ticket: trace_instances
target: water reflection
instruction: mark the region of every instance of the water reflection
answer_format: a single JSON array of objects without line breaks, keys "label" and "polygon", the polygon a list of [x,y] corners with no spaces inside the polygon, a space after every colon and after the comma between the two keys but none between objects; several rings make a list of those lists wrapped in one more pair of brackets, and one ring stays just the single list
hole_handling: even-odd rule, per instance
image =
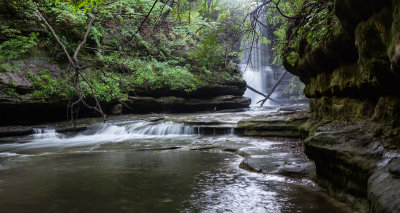
[{"label": "water reflection", "polygon": [[130,153],[116,152],[73,154],[31,159],[19,166],[8,170],[2,171],[0,183],[0,207],[8,212],[183,212],[323,212],[344,212],[327,201],[323,195],[315,191],[287,183],[286,179],[278,176],[268,176],[247,172],[236,167],[242,158],[229,153],[188,151],[159,151]]},{"label": "water reflection", "polygon": [[[291,153],[279,151],[275,146],[283,143],[259,138],[248,138],[231,135],[202,136],[189,131],[184,125],[168,123],[164,124],[158,123],[149,124],[145,129],[134,125],[138,122],[126,122],[121,125],[102,125],[94,126],[87,131],[73,136],[60,135],[52,130],[38,130],[36,135],[25,138],[17,138],[11,143],[0,145],[0,212],[156,212],[307,212],[349,212],[347,208],[337,203],[318,190],[310,180],[294,179],[269,173],[265,174],[252,173],[238,168],[243,158],[235,154],[222,150],[239,150],[247,153],[255,159],[266,159],[264,163],[275,168],[274,163],[278,161],[294,161]],[[205,151],[194,151],[193,149],[212,146],[212,149]],[[131,127],[135,127],[134,131],[128,131]]]}]

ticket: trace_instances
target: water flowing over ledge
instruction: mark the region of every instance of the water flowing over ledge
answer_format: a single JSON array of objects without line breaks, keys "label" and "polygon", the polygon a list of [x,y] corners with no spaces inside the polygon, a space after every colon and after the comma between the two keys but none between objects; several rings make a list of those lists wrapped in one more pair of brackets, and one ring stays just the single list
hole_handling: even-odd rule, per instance
[{"label": "water flowing over ledge", "polygon": [[30,143],[35,143],[43,145],[47,144],[51,145],[55,143],[61,143],[71,145],[75,143],[83,144],[105,142],[119,142],[137,138],[162,137],[172,137],[196,135],[199,131],[192,126],[181,123],[177,123],[169,121],[163,122],[133,121],[135,122],[126,123],[118,125],[110,123],[100,123],[88,126],[86,130],[74,136],[67,137],[67,136],[56,132],[56,129],[35,129],[35,133],[27,137]]}]

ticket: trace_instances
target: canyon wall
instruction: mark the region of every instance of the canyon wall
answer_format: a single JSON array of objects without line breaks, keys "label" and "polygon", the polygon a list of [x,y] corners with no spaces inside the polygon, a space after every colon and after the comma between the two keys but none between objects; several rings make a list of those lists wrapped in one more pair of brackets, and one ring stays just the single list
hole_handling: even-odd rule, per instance
[{"label": "canyon wall", "polygon": [[331,24],[332,29],[324,40],[316,45],[312,45],[303,40],[298,51],[299,56],[294,63],[284,65],[290,72],[298,76],[306,84],[305,93],[310,100],[310,109],[313,117],[301,128],[306,137],[306,153],[316,164],[318,181],[324,186],[335,196],[351,203],[362,212],[398,212],[400,208],[400,132],[400,0],[335,0],[332,4]]}]

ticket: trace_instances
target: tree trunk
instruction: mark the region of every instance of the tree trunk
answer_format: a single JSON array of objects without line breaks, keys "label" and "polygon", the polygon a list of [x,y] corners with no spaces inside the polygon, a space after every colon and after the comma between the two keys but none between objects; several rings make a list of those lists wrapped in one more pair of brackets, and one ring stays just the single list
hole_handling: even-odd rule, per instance
[{"label": "tree trunk", "polygon": [[[247,85],[247,88],[256,93],[263,96],[263,97],[267,97],[267,95],[262,93],[262,92],[259,91],[250,86]],[[270,100],[280,105],[282,105],[281,103],[274,99],[269,97]]]}]

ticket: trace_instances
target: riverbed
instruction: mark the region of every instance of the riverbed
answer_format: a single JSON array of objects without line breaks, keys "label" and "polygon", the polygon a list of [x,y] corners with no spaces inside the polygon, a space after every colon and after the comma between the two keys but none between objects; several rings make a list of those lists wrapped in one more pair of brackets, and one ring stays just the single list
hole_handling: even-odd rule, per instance
[{"label": "riverbed", "polygon": [[[241,118],[255,116],[265,113],[277,113],[273,110],[269,111],[252,110],[254,111],[209,113],[126,116],[116,117],[105,123],[95,122],[80,132],[56,132],[51,124],[36,129],[33,135],[3,138],[0,144],[0,212],[328,212],[351,212],[346,206],[330,198],[310,179],[310,175],[300,172],[296,173],[296,168],[312,167],[312,162],[286,146],[289,142],[294,146],[299,143],[284,139],[270,138],[243,137],[235,132],[235,125]],[[258,166],[263,169],[250,171],[242,163],[246,163],[254,168]]]}]

